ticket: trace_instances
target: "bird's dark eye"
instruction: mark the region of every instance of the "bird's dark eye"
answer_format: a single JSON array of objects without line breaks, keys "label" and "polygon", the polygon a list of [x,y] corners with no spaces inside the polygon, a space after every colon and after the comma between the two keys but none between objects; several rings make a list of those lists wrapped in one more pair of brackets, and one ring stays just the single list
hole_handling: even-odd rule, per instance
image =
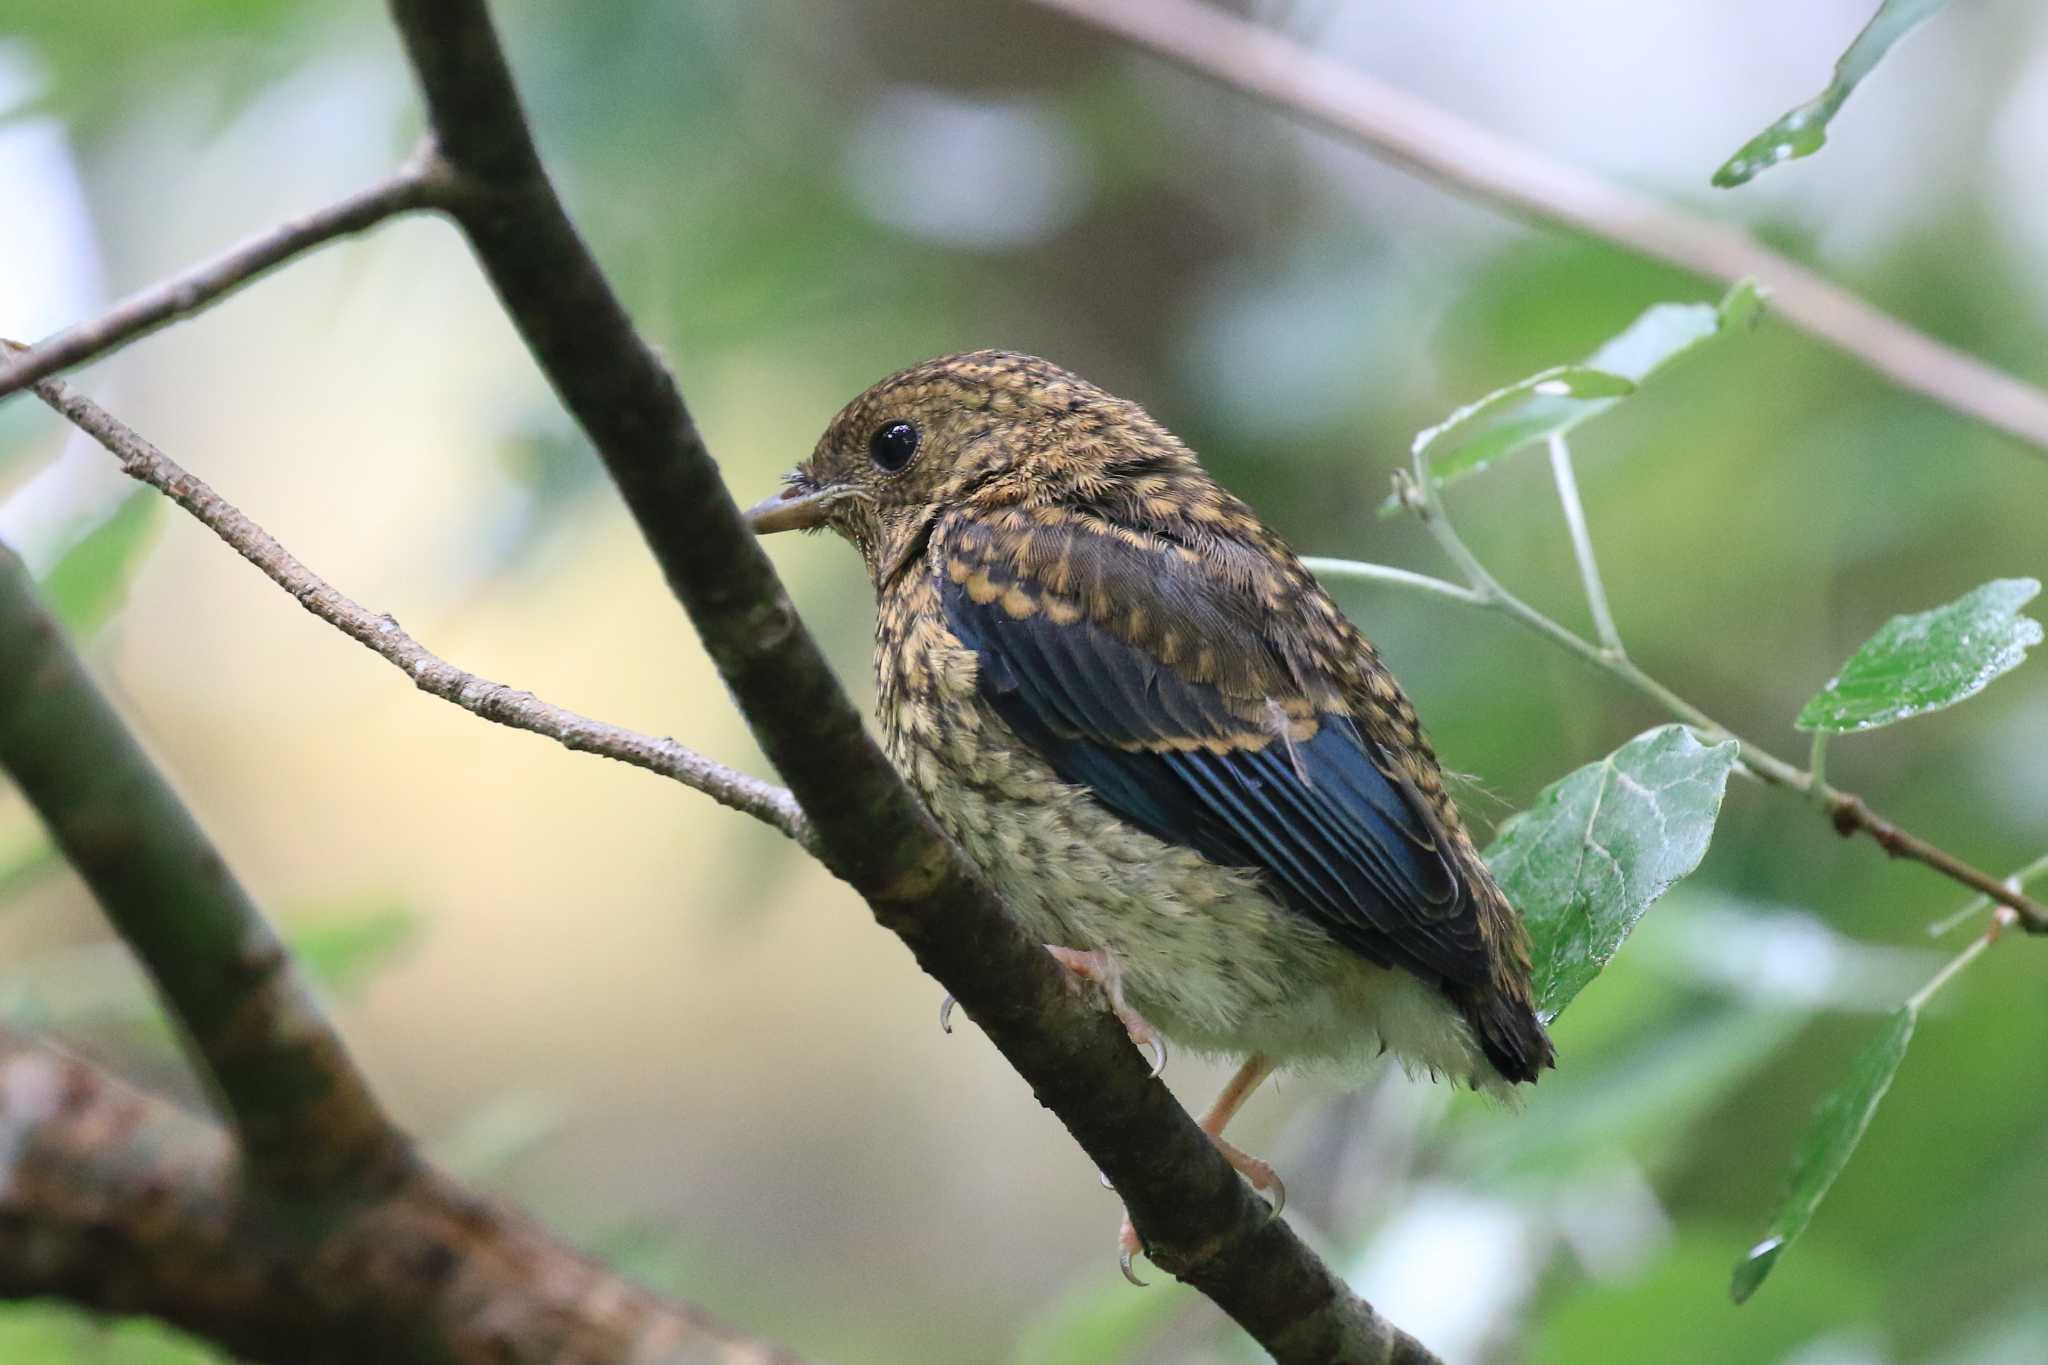
[{"label": "bird's dark eye", "polygon": [[877,428],[870,440],[870,455],[875,466],[882,471],[893,473],[901,470],[909,463],[918,448],[920,436],[916,427],[906,421],[889,421]]}]

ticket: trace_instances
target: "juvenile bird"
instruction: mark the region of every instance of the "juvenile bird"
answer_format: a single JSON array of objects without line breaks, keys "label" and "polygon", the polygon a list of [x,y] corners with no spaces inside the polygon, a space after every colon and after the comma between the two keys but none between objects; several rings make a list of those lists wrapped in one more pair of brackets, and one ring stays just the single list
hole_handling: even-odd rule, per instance
[{"label": "juvenile bird", "polygon": [[[1275,1066],[1346,1065],[1391,1050],[1404,1064],[1500,1093],[1552,1064],[1552,1046],[1532,1007],[1527,934],[1467,835],[1412,707],[1372,647],[1273,532],[1202,469],[1190,449],[1140,409],[1035,356],[984,350],[937,358],[884,379],[843,408],[782,491],[747,512],[756,533],[830,527],[861,552],[879,601],[875,657],[881,727],[893,761],[1024,926],[1071,970],[1097,980],[1133,1038],[1165,1059],[1158,1037],[1245,1062],[1200,1124],[1256,1189],[1283,1197],[1272,1168],[1222,1139],[1225,1124]],[[1127,1220],[1120,1239],[1126,1275],[1137,1242]]]}]

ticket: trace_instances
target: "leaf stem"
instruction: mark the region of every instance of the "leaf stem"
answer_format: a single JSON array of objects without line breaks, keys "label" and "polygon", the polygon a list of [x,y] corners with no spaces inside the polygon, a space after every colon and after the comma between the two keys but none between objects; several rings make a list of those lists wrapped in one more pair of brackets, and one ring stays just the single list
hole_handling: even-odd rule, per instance
[{"label": "leaf stem", "polygon": [[1370,562],[1322,557],[1303,557],[1302,564],[1312,573],[1320,577],[1339,578],[1386,583],[1476,606],[1492,606],[1490,600],[1473,590],[1437,577]]},{"label": "leaf stem", "polygon": [[2016,913],[2007,907],[2001,907],[1992,925],[1972,941],[1945,965],[1905,1002],[1906,1008],[1917,1015],[1937,992],[1987,949],[2000,935],[2001,929],[2016,919]]},{"label": "leaf stem", "polygon": [[1547,440],[1551,469],[1597,636],[1605,652],[1615,659],[1625,658],[1626,654],[1608,603],[1602,579],[1598,569],[1567,442],[1562,432],[1552,431]]}]

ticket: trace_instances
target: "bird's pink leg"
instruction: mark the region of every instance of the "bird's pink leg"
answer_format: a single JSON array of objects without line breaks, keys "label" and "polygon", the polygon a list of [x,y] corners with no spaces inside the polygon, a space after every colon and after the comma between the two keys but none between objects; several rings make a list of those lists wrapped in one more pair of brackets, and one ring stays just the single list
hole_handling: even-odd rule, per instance
[{"label": "bird's pink leg", "polygon": [[1256,1052],[1248,1058],[1200,1120],[1199,1125],[1230,1163],[1262,1194],[1272,1193],[1275,1213],[1285,1205],[1285,1188],[1270,1164],[1246,1153],[1223,1138],[1223,1129],[1274,1068],[1273,1060]]},{"label": "bird's pink leg", "polygon": [[[1270,1164],[1243,1151],[1222,1137],[1224,1128],[1275,1067],[1273,1060],[1256,1053],[1247,1058],[1197,1124],[1230,1164],[1261,1194],[1271,1194],[1272,1215],[1277,1215],[1285,1205],[1286,1188]],[[1143,1246],[1127,1213],[1118,1232],[1119,1262],[1126,1280],[1142,1285],[1132,1270],[1132,1261]]]},{"label": "bird's pink leg", "polygon": [[1082,950],[1047,944],[1046,950],[1074,976],[1100,984],[1107,998],[1112,1011],[1125,1028],[1128,1036],[1134,1045],[1152,1053],[1152,1077],[1157,1078],[1165,1068],[1167,1054],[1164,1040],[1147,1020],[1125,1002],[1121,981],[1121,964],[1108,949]]}]

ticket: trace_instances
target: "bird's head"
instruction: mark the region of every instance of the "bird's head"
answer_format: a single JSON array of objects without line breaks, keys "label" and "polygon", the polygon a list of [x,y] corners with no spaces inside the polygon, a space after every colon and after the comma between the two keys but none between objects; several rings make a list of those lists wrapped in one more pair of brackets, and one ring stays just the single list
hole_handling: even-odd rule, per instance
[{"label": "bird's head", "polygon": [[812,454],[787,477],[784,490],[749,509],[745,517],[757,534],[830,528],[859,548],[878,587],[888,582],[918,551],[935,520],[952,508],[1087,501],[1100,498],[1139,470],[1199,472],[1185,447],[1137,407],[1038,357],[988,350],[939,357],[886,378],[854,399],[833,419]]}]

